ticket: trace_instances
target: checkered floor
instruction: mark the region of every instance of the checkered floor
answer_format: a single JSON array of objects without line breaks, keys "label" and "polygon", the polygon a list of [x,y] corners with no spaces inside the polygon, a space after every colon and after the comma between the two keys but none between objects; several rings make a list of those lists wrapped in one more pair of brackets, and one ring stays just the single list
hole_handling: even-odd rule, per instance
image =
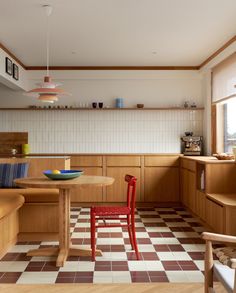
[{"label": "checkered floor", "polygon": [[[204,243],[200,238],[200,234],[204,229],[197,219],[193,218],[192,215],[182,208],[138,208],[136,214],[136,227],[138,244],[142,259],[143,260],[137,261],[129,243],[128,234],[126,228],[116,228],[100,229],[98,232],[97,247],[103,251],[103,257],[96,257],[96,262],[91,262],[90,257],[70,257],[63,268],[57,268],[55,265],[55,258],[49,257],[27,257],[26,252],[31,249],[59,244],[55,242],[31,242],[17,243],[0,261],[0,283],[17,283],[21,284],[34,283],[120,283],[143,282],[203,282],[203,272],[204,266],[203,261],[205,248]],[[84,247],[88,247],[90,243],[89,212],[89,208],[71,208],[71,221],[72,243]]]}]

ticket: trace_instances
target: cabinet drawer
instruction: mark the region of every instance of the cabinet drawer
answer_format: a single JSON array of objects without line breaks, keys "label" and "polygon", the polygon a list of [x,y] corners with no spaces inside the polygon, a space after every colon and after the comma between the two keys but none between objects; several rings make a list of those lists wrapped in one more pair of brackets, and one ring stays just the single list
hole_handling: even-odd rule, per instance
[{"label": "cabinet drawer", "polygon": [[71,166],[94,167],[102,167],[102,156],[92,156],[82,155],[80,156],[71,156]]},{"label": "cabinet drawer", "polygon": [[224,207],[207,197],[206,200],[206,221],[207,223],[215,232],[220,233],[224,233],[224,225],[225,221],[224,216]]},{"label": "cabinet drawer", "polygon": [[179,156],[145,156],[145,166],[158,166],[162,167],[169,166],[179,166]]},{"label": "cabinet drawer", "polygon": [[137,167],[141,166],[141,163],[140,156],[107,156],[106,159],[106,165],[109,166],[137,166]]},{"label": "cabinet drawer", "polygon": [[196,162],[189,159],[181,159],[181,167],[185,168],[186,169],[190,170],[194,172],[196,171]]}]

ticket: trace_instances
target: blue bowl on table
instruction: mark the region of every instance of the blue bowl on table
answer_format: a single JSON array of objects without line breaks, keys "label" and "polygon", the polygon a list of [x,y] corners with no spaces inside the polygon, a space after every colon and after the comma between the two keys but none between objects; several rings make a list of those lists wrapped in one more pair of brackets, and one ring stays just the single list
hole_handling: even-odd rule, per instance
[{"label": "blue bowl on table", "polygon": [[50,179],[55,180],[67,180],[79,177],[80,176],[84,173],[83,172],[82,170],[58,170],[61,172],[57,174],[56,173],[52,173],[52,170],[45,170],[43,173],[44,175]]}]

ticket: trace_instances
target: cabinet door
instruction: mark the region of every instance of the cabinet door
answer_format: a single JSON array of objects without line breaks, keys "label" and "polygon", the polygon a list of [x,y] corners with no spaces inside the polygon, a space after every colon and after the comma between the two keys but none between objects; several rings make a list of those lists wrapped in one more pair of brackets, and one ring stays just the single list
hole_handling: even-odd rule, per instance
[{"label": "cabinet door", "polygon": [[181,168],[181,200],[184,205],[188,207],[189,206],[188,195],[188,171],[185,169]]},{"label": "cabinet door", "polygon": [[[103,192],[102,187],[96,186],[92,187],[80,187],[73,189],[71,189],[71,202],[102,202],[103,198]],[[102,176],[102,168],[94,167],[82,167],[83,170],[85,175],[91,175]]]},{"label": "cabinet door", "polygon": [[196,191],[196,213],[201,219],[205,221],[206,215],[206,197],[205,193],[204,193],[200,191]]},{"label": "cabinet door", "polygon": [[197,174],[191,171],[188,171],[188,191],[189,203],[189,207],[195,214],[196,210],[196,180],[195,175]]},{"label": "cabinet door", "polygon": [[145,198],[145,202],[179,202],[179,168],[171,167],[145,167],[144,175],[145,177],[145,192],[144,196]]},{"label": "cabinet door", "polygon": [[208,198],[206,200],[206,221],[207,223],[215,232],[220,233],[224,233],[224,207]]},{"label": "cabinet door", "polygon": [[115,179],[114,183],[110,186],[107,187],[106,198],[106,202],[126,202],[127,198],[127,184],[124,179],[126,174],[129,174],[134,176],[137,177],[137,186],[136,201],[140,201],[140,177],[141,179],[140,172],[141,174],[140,168],[136,167],[107,167],[107,171],[106,173],[108,177],[112,177]]}]

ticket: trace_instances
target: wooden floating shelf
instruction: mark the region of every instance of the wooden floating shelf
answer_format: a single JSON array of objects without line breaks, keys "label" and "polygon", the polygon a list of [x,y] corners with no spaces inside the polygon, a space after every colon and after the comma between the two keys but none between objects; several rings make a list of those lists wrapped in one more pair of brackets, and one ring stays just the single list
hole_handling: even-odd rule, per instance
[{"label": "wooden floating shelf", "polygon": [[160,108],[156,108],[152,107],[154,108],[0,108],[0,110],[30,110],[39,111],[46,110],[50,111],[65,110],[86,110],[99,111],[116,110],[114,111],[131,110],[136,110],[140,111],[145,110],[180,110],[191,111],[200,110],[204,110],[204,107],[192,108],[178,108],[172,107]]}]

